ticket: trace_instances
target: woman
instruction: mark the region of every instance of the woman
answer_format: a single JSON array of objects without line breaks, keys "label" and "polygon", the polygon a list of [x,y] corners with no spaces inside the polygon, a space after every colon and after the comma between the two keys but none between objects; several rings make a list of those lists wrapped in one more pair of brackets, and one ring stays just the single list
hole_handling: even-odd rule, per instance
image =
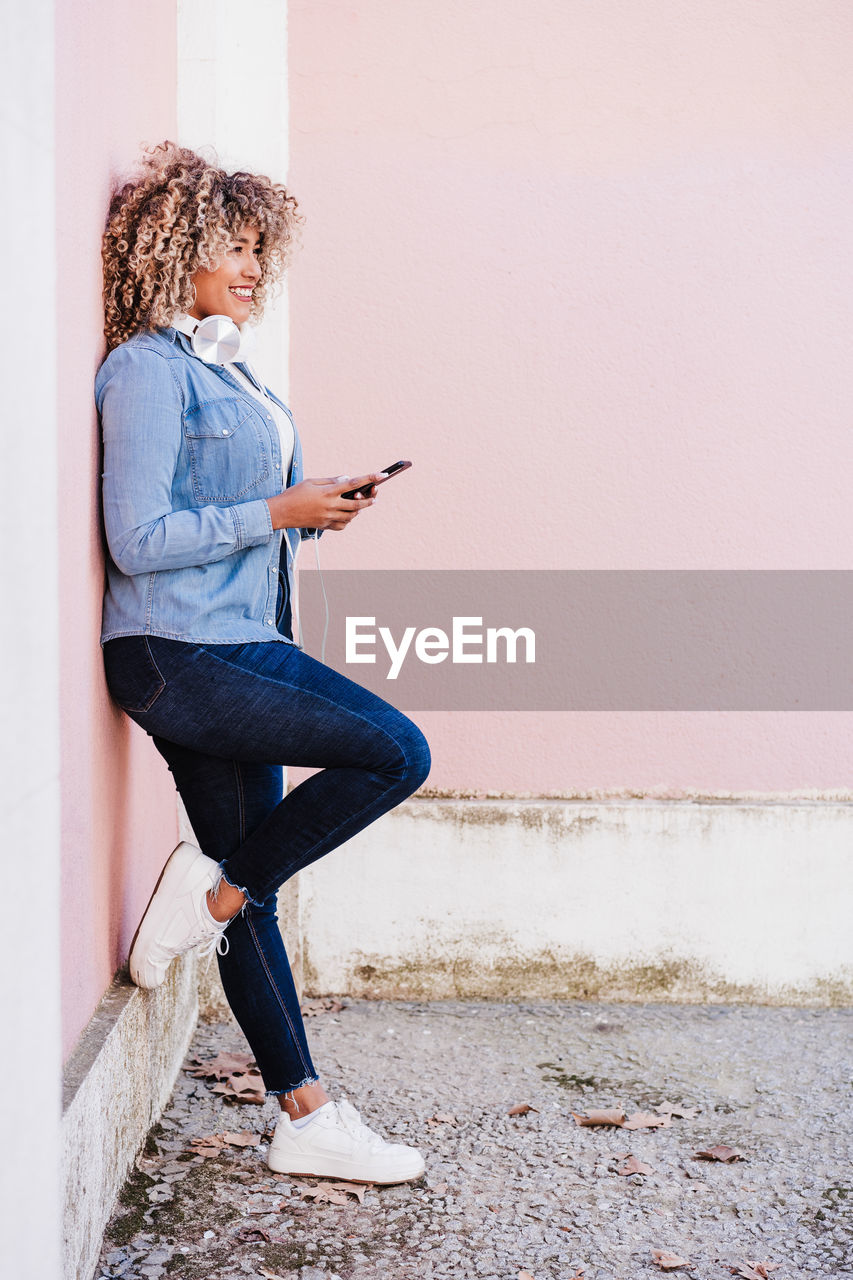
[{"label": "woman", "polygon": [[[148,732],[169,766],[201,848],[182,842],[168,860],[130,950],[131,977],[144,988],[159,986],[173,957],[195,946],[218,951],[223,987],[271,1094],[279,1095],[281,1111],[268,1161],[275,1171],[388,1183],[418,1178],[425,1167],[416,1149],[387,1143],[364,1125],[349,1102],[329,1100],[311,1061],[296,992],[276,919],[276,890],[288,878],[361,830],[418,788],[429,772],[429,748],[417,727],[388,704],[305,654],[291,638],[292,561],[300,539],[343,528],[374,502],[377,473],[356,478],[302,479],[300,442],[287,407],[256,380],[245,363],[199,345],[202,322],[213,315],[233,321],[232,337],[244,343],[246,322],[260,319],[270,289],[283,273],[298,219],[294,197],[264,176],[225,172],[188,149],[165,143],[146,154],[140,174],[113,197],[104,244],[107,357],[96,376],[96,396],[104,440],[103,500],[108,556],[102,639],[108,685],[117,703]],[[286,796],[282,796],[282,764],[320,769]],[[341,497],[361,484],[357,499]]]}]

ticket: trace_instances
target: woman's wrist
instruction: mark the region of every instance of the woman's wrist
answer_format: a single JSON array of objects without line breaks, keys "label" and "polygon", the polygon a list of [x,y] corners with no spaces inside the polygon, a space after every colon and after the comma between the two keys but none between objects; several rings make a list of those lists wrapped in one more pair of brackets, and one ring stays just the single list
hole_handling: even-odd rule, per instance
[{"label": "woman's wrist", "polygon": [[282,501],[286,496],[287,491],[266,499],[274,531],[275,530],[298,526],[298,521],[288,517],[288,503]]}]

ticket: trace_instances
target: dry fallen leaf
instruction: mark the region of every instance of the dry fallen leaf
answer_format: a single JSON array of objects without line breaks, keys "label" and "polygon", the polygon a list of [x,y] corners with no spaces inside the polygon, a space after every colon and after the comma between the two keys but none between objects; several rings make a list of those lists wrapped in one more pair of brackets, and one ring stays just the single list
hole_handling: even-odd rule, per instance
[{"label": "dry fallen leaf", "polygon": [[651,1249],[652,1258],[656,1265],[663,1270],[669,1270],[681,1267],[692,1267],[693,1264],[677,1255],[665,1250]]},{"label": "dry fallen leaf", "polygon": [[227,1083],[236,1093],[241,1094],[248,1092],[254,1092],[263,1087],[263,1081],[260,1072],[256,1067],[245,1072],[230,1074]]},{"label": "dry fallen leaf", "polygon": [[658,1114],[638,1112],[631,1115],[624,1123],[623,1127],[632,1130],[646,1128],[667,1127],[671,1127],[671,1117],[666,1114]]},{"label": "dry fallen leaf", "polygon": [[304,1000],[301,1006],[301,1010],[303,1017],[311,1017],[326,1013],[336,1013],[341,1011],[346,1007],[342,1002],[330,997],[325,998]]},{"label": "dry fallen leaf", "polygon": [[732,1273],[743,1280],[768,1280],[770,1273],[778,1268],[779,1264],[746,1260],[737,1267],[729,1267]]},{"label": "dry fallen leaf", "polygon": [[328,1202],[343,1205],[347,1203],[347,1193],[357,1197],[359,1203],[363,1203],[365,1192],[370,1184],[365,1184],[343,1181],[335,1182],[321,1182],[315,1187],[301,1188],[300,1193],[303,1198],[312,1198],[317,1203]]},{"label": "dry fallen leaf", "polygon": [[538,1114],[538,1109],[527,1103],[520,1103],[511,1107],[507,1113],[510,1116],[524,1115],[530,1112],[534,1112]]},{"label": "dry fallen leaf", "polygon": [[646,1174],[654,1173],[652,1166],[638,1160],[634,1156],[630,1156],[628,1159],[616,1172],[621,1176],[628,1176],[635,1173]]},{"label": "dry fallen leaf", "polygon": [[193,1138],[190,1143],[190,1145],[195,1154],[199,1155],[205,1158],[215,1157],[221,1152],[224,1142],[222,1135],[215,1134],[209,1136]]},{"label": "dry fallen leaf", "polygon": [[316,1203],[331,1203],[344,1206],[347,1202],[347,1197],[343,1192],[327,1187],[320,1187],[307,1189],[301,1192],[304,1199],[313,1198]]},{"label": "dry fallen leaf", "polygon": [[529,1271],[523,1270],[518,1272],[517,1280],[535,1280],[535,1277]]},{"label": "dry fallen leaf", "polygon": [[237,1132],[226,1132],[221,1135],[224,1142],[232,1146],[241,1147],[250,1147],[259,1145],[261,1138],[260,1136],[247,1130]]},{"label": "dry fallen leaf", "polygon": [[260,1274],[267,1280],[284,1280],[284,1278],[277,1273],[273,1272],[262,1266],[258,1268]]},{"label": "dry fallen leaf", "polygon": [[253,1103],[264,1103],[266,1100],[264,1083],[261,1075],[257,1068],[252,1068],[244,1072],[231,1074],[226,1081],[219,1081],[211,1087],[213,1092],[242,1102]]},{"label": "dry fallen leaf", "polygon": [[698,1113],[698,1108],[694,1107],[675,1106],[667,1101],[665,1101],[655,1108],[656,1112],[680,1118],[690,1119],[695,1118]]},{"label": "dry fallen leaf", "polygon": [[434,1126],[440,1124],[456,1124],[456,1119],[455,1115],[448,1113],[436,1113],[427,1119],[427,1124]]},{"label": "dry fallen leaf", "polygon": [[219,1053],[215,1058],[207,1060],[193,1059],[194,1066],[187,1068],[188,1074],[198,1077],[211,1078],[222,1080],[237,1072],[245,1072],[255,1067],[255,1061],[250,1055],[227,1053]]},{"label": "dry fallen leaf", "polygon": [[743,1159],[742,1153],[738,1150],[724,1144],[720,1144],[710,1148],[695,1152],[694,1158],[727,1163]]},{"label": "dry fallen leaf", "polygon": [[579,1126],[588,1126],[605,1125],[622,1126],[625,1120],[625,1111],[621,1108],[605,1110],[591,1110],[587,1115],[582,1115],[572,1112],[572,1116]]}]

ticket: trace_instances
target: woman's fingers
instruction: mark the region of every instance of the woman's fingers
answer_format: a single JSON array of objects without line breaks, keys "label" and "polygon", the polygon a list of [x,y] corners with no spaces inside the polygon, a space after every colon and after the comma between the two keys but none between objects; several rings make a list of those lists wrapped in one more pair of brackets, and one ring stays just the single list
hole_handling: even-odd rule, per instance
[{"label": "woman's fingers", "polygon": [[[373,505],[375,498],[369,495],[372,489],[372,482],[384,474],[380,472],[358,477],[341,476],[306,479],[286,490],[278,498],[268,500],[274,512],[274,528],[307,526],[336,530],[344,529],[364,508]],[[345,498],[341,495],[354,489],[361,484],[367,496],[357,498]]]},{"label": "woman's fingers", "polygon": [[[332,499],[335,510],[342,511],[359,510],[373,500],[371,494],[367,492],[358,498],[343,498],[343,492],[351,492],[355,487],[352,477],[345,476],[329,478],[317,483],[328,487],[328,496]],[[373,486],[365,486],[366,490]]]},{"label": "woman's fingers", "polygon": [[338,477],[336,481],[339,485],[339,493],[350,492],[355,490],[359,490],[363,491],[372,489],[374,483],[384,478],[387,474],[383,472],[375,472],[353,477]]}]

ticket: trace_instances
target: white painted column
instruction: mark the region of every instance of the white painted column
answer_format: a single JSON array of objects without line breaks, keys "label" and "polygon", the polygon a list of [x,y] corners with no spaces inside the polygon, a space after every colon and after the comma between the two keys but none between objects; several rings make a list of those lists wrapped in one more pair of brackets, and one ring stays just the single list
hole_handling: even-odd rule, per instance
[{"label": "white painted column", "polygon": [[[238,10],[225,0],[178,0],[178,130],[180,143],[198,150],[214,147],[224,168],[263,172],[280,183],[286,180],[288,163],[287,0],[245,0]],[[268,310],[258,334],[258,351],[253,360],[269,386],[285,400],[288,392],[288,342],[286,289]]]},{"label": "white painted column", "polygon": [[[277,182],[286,182],[289,159],[289,122],[286,0],[244,0],[237,18],[235,8],[224,0],[178,0],[178,142],[201,152],[213,146],[223,167],[265,173]],[[289,337],[287,284],[269,308],[258,331],[258,347],[252,361],[268,386],[285,401],[289,392]],[[279,896],[279,916],[298,990],[302,988],[302,948],[298,877],[294,877],[283,887]],[[184,835],[192,831],[183,812],[180,821]]]},{"label": "white painted column", "polygon": [[3,500],[0,504],[2,627],[0,634],[0,832],[9,897],[0,931],[0,1019],[7,1066],[26,1079],[25,1097],[17,1086],[5,1091],[2,1106],[3,1157],[0,1166],[0,1274],[22,1280],[52,1280],[60,1274],[60,1112],[61,1060],[59,967],[59,628],[57,582],[57,466],[55,266],[54,113],[54,6],[52,0],[34,0],[26,5],[4,5],[4,38],[0,45],[3,115],[0,131],[0,168],[7,178],[7,196],[0,207],[4,257],[4,306],[0,315],[0,342],[7,358],[3,408]]}]

